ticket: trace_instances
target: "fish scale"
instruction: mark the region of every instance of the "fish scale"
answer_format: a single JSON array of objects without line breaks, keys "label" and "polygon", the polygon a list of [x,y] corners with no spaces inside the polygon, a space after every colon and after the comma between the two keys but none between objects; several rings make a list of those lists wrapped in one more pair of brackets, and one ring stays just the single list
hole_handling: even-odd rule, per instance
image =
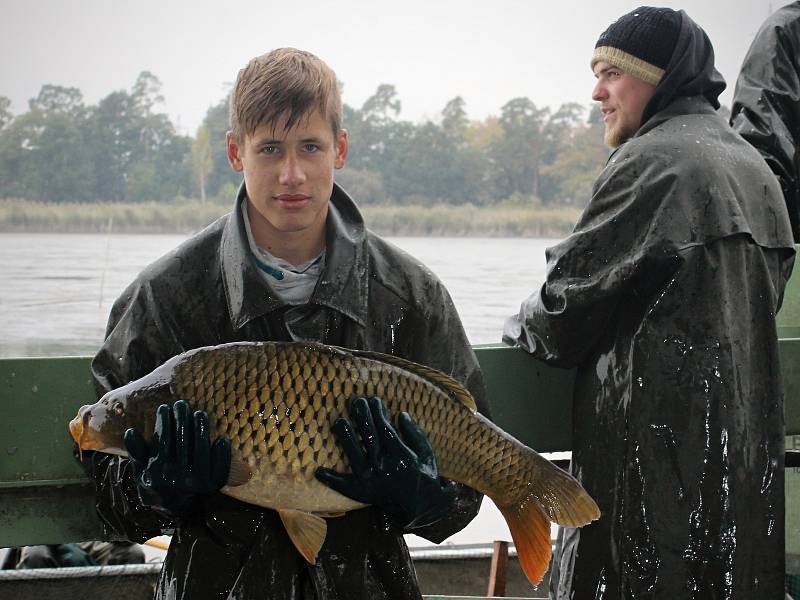
[{"label": "fish scale", "polygon": [[[186,400],[193,409],[208,413],[212,439],[222,434],[231,440],[232,468],[241,464],[250,476],[224,486],[222,492],[244,501],[278,510],[293,542],[306,559],[313,563],[327,529],[319,515],[339,514],[365,506],[320,483],[314,475],[318,466],[348,473],[348,461],[331,430],[336,419],[345,414],[352,398],[376,395],[383,400],[392,418],[406,411],[424,431],[434,451],[441,476],[469,486],[491,497],[508,523],[525,573],[534,583],[541,578],[550,556],[550,520],[575,528],[599,517],[597,506],[573,478],[476,412],[473,399],[462,385],[439,371],[393,356],[308,343],[242,342],[192,350],[173,358],[143,378],[106,394],[96,405],[82,407],[69,429],[82,450],[122,449],[122,436],[128,427],[135,426],[149,439],[142,415],[154,413],[158,404]],[[135,398],[135,410],[118,410]]]},{"label": "fish scale", "polygon": [[[198,398],[193,408],[210,412],[213,435],[224,434],[230,438],[234,449],[246,457],[257,472],[266,460],[280,472],[303,477],[310,485],[317,486],[310,464],[345,470],[345,458],[329,432],[335,418],[346,411],[345,400],[348,395],[382,396],[393,414],[419,403],[413,414],[424,429],[429,430],[433,447],[441,436],[439,405],[422,401],[423,396],[452,404],[452,400],[421,379],[409,385],[407,377],[399,377],[398,369],[392,366],[376,369],[375,362],[363,359],[347,361],[342,358],[275,347],[272,356],[246,346],[236,353],[197,353],[187,364],[176,369],[176,397]],[[309,436],[304,434],[305,422],[312,420],[305,409],[301,414],[299,402],[308,403],[315,407],[317,434],[330,441],[325,446],[319,445],[309,452]],[[271,403],[274,413],[280,416],[277,435],[266,438],[275,425],[260,416]],[[465,474],[463,466],[457,468],[458,459],[467,449],[461,440],[452,460],[458,474]],[[275,365],[279,381],[272,377],[269,383],[262,367],[269,363]],[[316,376],[325,373],[323,381],[335,383],[332,389],[317,385]],[[225,393],[212,396],[195,392],[204,389],[224,389]],[[259,442],[268,439],[267,455]],[[231,398],[235,398],[235,411],[222,406],[231,407]],[[449,456],[444,448],[436,454]],[[224,366],[214,368],[218,361]],[[313,369],[318,363],[322,369]]]}]

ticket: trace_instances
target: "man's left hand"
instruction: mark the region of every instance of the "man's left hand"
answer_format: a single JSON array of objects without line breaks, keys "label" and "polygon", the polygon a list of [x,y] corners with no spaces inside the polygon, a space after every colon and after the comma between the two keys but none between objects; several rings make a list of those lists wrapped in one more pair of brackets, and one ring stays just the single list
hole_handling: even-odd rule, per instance
[{"label": "man's left hand", "polygon": [[349,411],[351,421],[343,417],[338,418],[332,428],[350,463],[352,474],[345,474],[321,467],[314,473],[318,479],[340,493],[358,501],[382,507],[402,528],[411,529],[431,524],[447,514],[454,498],[454,487],[439,479],[435,455],[425,433],[407,413],[401,412],[398,417],[398,430],[393,426],[380,398],[373,397],[353,399]]}]

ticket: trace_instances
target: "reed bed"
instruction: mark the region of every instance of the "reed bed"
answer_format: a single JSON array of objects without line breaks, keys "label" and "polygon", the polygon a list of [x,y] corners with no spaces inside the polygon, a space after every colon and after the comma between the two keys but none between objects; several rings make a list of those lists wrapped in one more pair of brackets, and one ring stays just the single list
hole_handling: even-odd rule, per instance
[{"label": "reed bed", "polygon": [[[47,203],[16,199],[0,199],[0,232],[4,232],[131,233],[188,233],[200,230],[230,210],[230,205],[208,202],[185,201],[173,203]],[[458,206],[442,204],[428,205],[380,205],[363,207],[362,211],[368,227],[379,234],[390,236],[466,236],[499,237],[562,237],[571,231],[580,213],[579,209],[571,207],[512,206],[477,207],[469,204]]]},{"label": "reed bed", "polygon": [[154,202],[133,203],[48,203],[16,199],[0,200],[0,232],[56,232],[79,233],[107,232],[128,233],[186,233],[200,230],[227,212],[229,207],[212,203],[184,202],[171,204]]},{"label": "reed bed", "polygon": [[570,233],[580,213],[579,209],[568,207],[545,208],[540,206],[520,207],[477,207],[469,204],[459,206],[440,204],[428,206],[414,205],[401,206],[393,205],[364,207],[363,214],[368,227],[381,234],[392,236],[464,236],[487,237],[562,237]]}]

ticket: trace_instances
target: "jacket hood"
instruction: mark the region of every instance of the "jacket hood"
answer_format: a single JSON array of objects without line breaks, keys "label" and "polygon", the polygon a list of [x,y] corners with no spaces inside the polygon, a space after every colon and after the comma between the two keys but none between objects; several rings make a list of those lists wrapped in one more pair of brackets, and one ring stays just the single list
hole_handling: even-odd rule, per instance
[{"label": "jacket hood", "polygon": [[681,26],[675,48],[661,80],[657,87],[653,96],[646,106],[642,116],[642,124],[667,106],[678,97],[704,96],[716,110],[720,107],[718,97],[726,87],[726,82],[714,65],[714,52],[713,47],[706,33],[681,9]]}]

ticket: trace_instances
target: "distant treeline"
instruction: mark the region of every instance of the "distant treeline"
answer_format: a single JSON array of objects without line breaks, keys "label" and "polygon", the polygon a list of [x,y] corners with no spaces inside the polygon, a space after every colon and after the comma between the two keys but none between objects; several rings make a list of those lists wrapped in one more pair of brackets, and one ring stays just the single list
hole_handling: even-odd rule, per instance
[{"label": "distant treeline", "polygon": [[[416,123],[398,119],[402,103],[394,86],[384,84],[359,108],[344,106],[344,125],[351,135],[348,165],[335,176],[362,206],[379,205],[429,206],[441,204],[486,207],[504,203],[511,206],[585,205],[592,183],[609,154],[602,142],[602,115],[577,104],[564,104],[555,111],[538,107],[527,97],[512,98],[501,109],[499,115],[476,121],[468,119],[463,97],[450,99],[436,120]],[[17,198],[55,203],[108,203],[185,202],[187,198],[216,199],[228,205],[242,177],[228,167],[223,136],[228,128],[227,97],[211,107],[194,137],[179,135],[169,118],[159,111],[161,83],[152,73],[143,71],[129,90],[114,91],[94,105],[87,105],[77,88],[45,85],[24,114],[11,115],[9,99],[0,95],[0,198]]]}]

